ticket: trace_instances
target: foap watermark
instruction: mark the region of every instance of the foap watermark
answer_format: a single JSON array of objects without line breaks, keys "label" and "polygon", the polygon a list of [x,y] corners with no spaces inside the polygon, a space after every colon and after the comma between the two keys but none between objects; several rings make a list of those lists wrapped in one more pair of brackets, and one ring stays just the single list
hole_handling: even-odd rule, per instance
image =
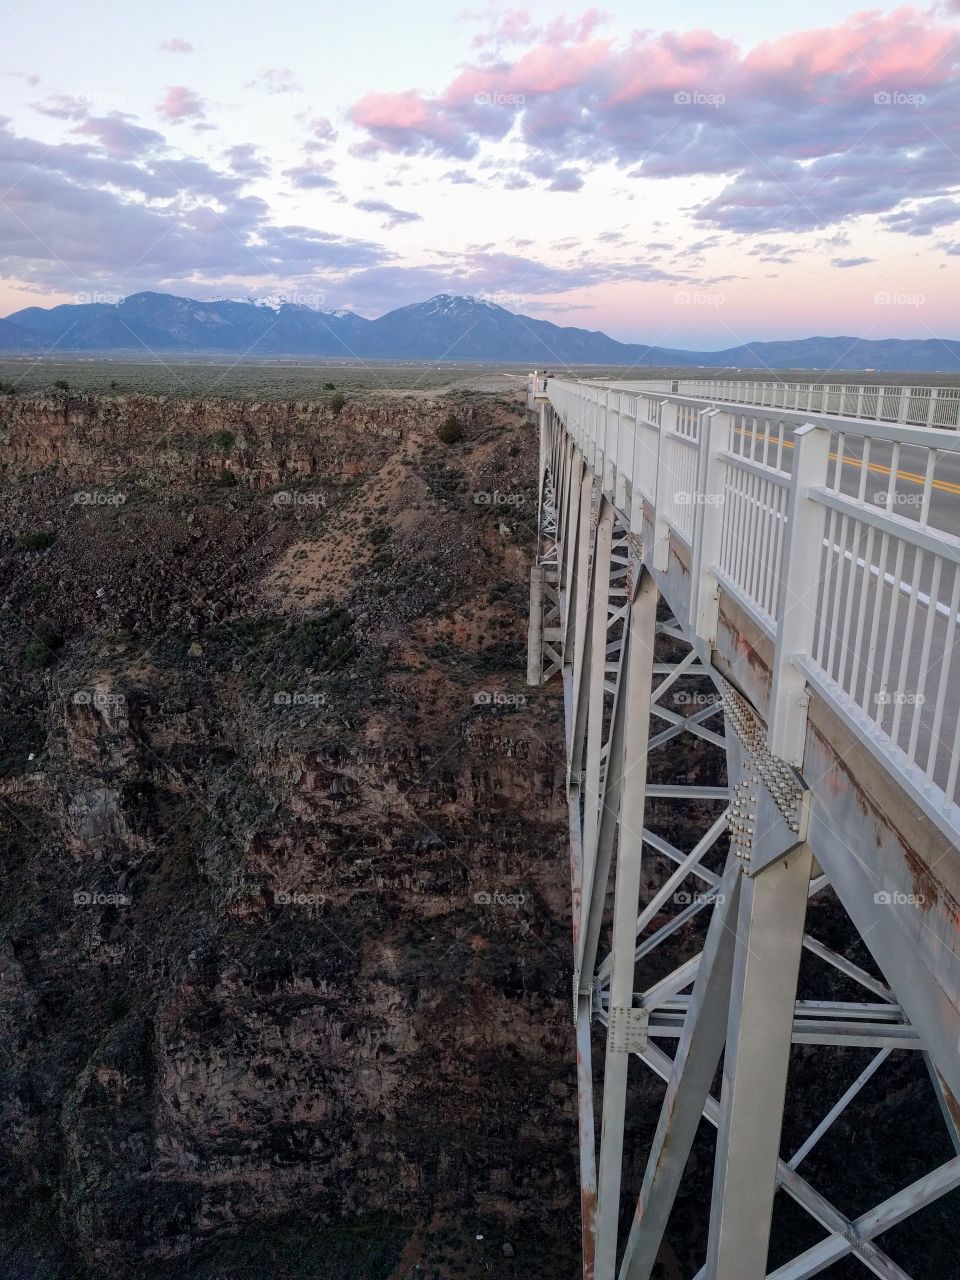
[{"label": "foap watermark", "polygon": [[721,893],[679,890],[673,896],[674,903],[681,906],[687,906],[697,904],[707,904],[714,903],[719,905],[724,903],[725,895]]},{"label": "foap watermark", "polygon": [[280,303],[286,303],[290,305],[305,307],[316,310],[322,309],[326,302],[326,295],[321,292],[302,292],[298,291],[289,295],[285,295],[280,299]]},{"label": "foap watermark", "polygon": [[503,507],[511,506],[516,507],[523,505],[526,496],[521,493],[507,493],[497,490],[491,491],[474,491],[473,496],[474,504],[480,506]]},{"label": "foap watermark", "polygon": [[88,305],[93,304],[117,306],[125,302],[125,295],[118,293],[93,291],[91,292],[80,292],[74,295],[74,301],[76,305]]},{"label": "foap watermark", "polygon": [[679,290],[674,295],[674,305],[681,305],[722,307],[727,299],[723,293],[698,290]]},{"label": "foap watermark", "polygon": [[473,99],[476,106],[518,107],[524,106],[526,101],[525,94],[511,93],[493,90],[495,91],[481,91],[474,94]]},{"label": "foap watermark", "polygon": [[276,890],[273,895],[274,905],[283,906],[304,906],[309,907],[326,905],[326,895],[296,890]]},{"label": "foap watermark", "polygon": [[526,695],[522,694],[508,693],[503,691],[481,690],[474,693],[473,700],[474,706],[495,706],[522,707],[527,704]]},{"label": "foap watermark", "polygon": [[272,502],[274,506],[305,506],[317,508],[326,507],[326,498],[324,494],[312,492],[281,491],[273,495]]},{"label": "foap watermark", "polygon": [[481,890],[474,893],[473,900],[476,905],[487,906],[499,906],[520,907],[526,902],[526,895],[522,892],[494,890]]},{"label": "foap watermark", "polygon": [[79,491],[72,494],[71,504],[78,506],[92,506],[96,507],[121,506],[125,504],[127,500],[126,494],[114,492],[92,490],[94,491]]},{"label": "foap watermark", "polygon": [[697,692],[682,690],[675,694],[673,700],[676,705],[685,705],[701,707],[709,705],[719,705],[723,699],[715,692]]},{"label": "foap watermark", "polygon": [[691,505],[696,506],[723,506],[725,499],[725,495],[718,492],[703,493],[680,491],[674,495],[674,502],[681,506]]},{"label": "foap watermark", "polygon": [[916,109],[925,104],[928,98],[922,93],[892,90],[888,91],[878,91],[873,96],[874,104],[882,106],[905,106]]},{"label": "foap watermark", "polygon": [[873,696],[877,706],[923,706],[926,701],[925,694],[909,692],[897,690],[893,691],[882,689]]},{"label": "foap watermark", "polygon": [[696,90],[678,91],[674,93],[673,100],[676,105],[706,106],[716,108],[722,106],[726,101],[726,96],[721,93],[708,93]]},{"label": "foap watermark", "polygon": [[277,706],[292,707],[310,707],[315,708],[325,705],[327,701],[327,695],[321,692],[305,691],[277,691],[273,696],[273,704]]},{"label": "foap watermark", "polygon": [[95,690],[82,689],[74,692],[71,699],[73,705],[82,705],[92,706],[97,709],[104,709],[125,708],[127,699],[123,694],[115,693],[107,693]]},{"label": "foap watermark", "polygon": [[121,893],[110,893],[94,890],[75,890],[73,894],[73,902],[75,906],[127,906],[131,904],[131,899],[128,895]]},{"label": "foap watermark", "polygon": [[909,306],[917,308],[925,305],[926,299],[925,294],[894,291],[879,291],[873,295],[874,304],[888,306]]},{"label": "foap watermark", "polygon": [[482,292],[476,295],[479,302],[486,303],[508,310],[517,312],[524,311],[527,305],[527,299],[519,294],[505,292]]},{"label": "foap watermark", "polygon": [[925,901],[924,894],[909,894],[899,891],[880,890],[874,894],[874,902],[878,905],[890,905],[899,906],[903,905],[914,906],[922,906]]},{"label": "foap watermark", "polygon": [[873,493],[873,502],[877,505],[890,509],[894,507],[920,507],[923,503],[923,493],[890,493],[884,490]]}]

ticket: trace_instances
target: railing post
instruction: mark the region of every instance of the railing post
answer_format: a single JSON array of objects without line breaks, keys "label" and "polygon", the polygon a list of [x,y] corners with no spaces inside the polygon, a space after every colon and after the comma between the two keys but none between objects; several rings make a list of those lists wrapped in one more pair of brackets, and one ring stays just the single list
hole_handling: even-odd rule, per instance
[{"label": "railing post", "polygon": [[605,427],[604,467],[601,477],[601,492],[606,493],[613,501],[615,497],[615,478],[619,440],[619,409],[613,410],[611,403],[611,395],[615,394],[606,389],[603,393],[603,408]]},{"label": "railing post", "polygon": [[768,728],[768,743],[770,751],[796,766],[802,765],[806,725],[805,678],[792,661],[795,654],[811,655],[815,632],[817,599],[825,524],[826,508],[811,498],[810,489],[816,486],[826,486],[829,461],[830,429],[808,422],[794,432],[795,449],[786,532],[786,547],[782,579],[783,597],[779,611],[774,660],[773,681]]},{"label": "railing post", "polygon": [[697,636],[715,648],[718,613],[719,585],[711,569],[718,556],[722,533],[725,471],[720,455],[730,448],[732,414],[713,408],[703,412],[701,419],[697,502],[694,510],[693,551],[691,577],[690,622]]},{"label": "railing post", "polygon": [[669,526],[666,515],[667,489],[672,490],[675,479],[671,471],[669,475],[667,461],[671,453],[670,434],[675,431],[678,414],[676,403],[664,401],[661,407],[657,456],[657,473],[655,490],[655,518],[652,562],[654,568],[661,572],[667,571],[669,560]]}]

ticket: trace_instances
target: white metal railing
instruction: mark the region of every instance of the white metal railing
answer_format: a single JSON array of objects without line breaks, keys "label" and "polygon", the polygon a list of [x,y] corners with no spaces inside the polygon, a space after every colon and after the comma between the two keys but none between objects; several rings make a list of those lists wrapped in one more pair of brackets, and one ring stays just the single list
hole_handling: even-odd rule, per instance
[{"label": "white metal railing", "polygon": [[646,380],[636,385],[652,390],[709,400],[715,403],[732,403],[867,420],[960,430],[960,387],[825,383],[754,380],[681,379],[671,380]]},{"label": "white metal railing", "polygon": [[691,571],[690,624],[710,644],[715,639],[717,588],[726,591],[770,637],[774,648],[774,679],[768,721],[771,748],[794,763],[802,764],[805,688],[823,696],[930,814],[960,832],[960,665],[956,650],[960,586],[960,456],[956,438],[937,429],[842,418],[805,422],[802,414],[772,409],[705,406],[686,395],[646,385],[631,388],[547,379],[540,391],[634,530],[653,521],[653,568],[666,570],[670,537],[679,537],[689,548]]}]

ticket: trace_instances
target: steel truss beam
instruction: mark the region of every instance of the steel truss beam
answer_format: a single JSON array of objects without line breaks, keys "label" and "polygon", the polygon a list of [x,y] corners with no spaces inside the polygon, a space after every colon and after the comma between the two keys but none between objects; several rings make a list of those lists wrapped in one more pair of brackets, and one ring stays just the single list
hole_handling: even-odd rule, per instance
[{"label": "steel truss beam", "polygon": [[[531,585],[530,682],[540,685],[562,670],[565,697],[579,1120],[584,1280],[650,1280],[701,1117],[719,1130],[706,1261],[696,1280],[764,1280],[775,1193],[780,1187],[826,1231],[825,1239],[776,1271],[768,1280],[804,1280],[848,1255],[887,1280],[910,1279],[875,1243],[876,1236],[960,1184],[960,1154],[855,1220],[848,1219],[796,1171],[896,1051],[922,1052],[955,1149],[960,1152],[956,1107],[931,1052],[900,1006],[894,973],[879,979],[805,931],[806,903],[829,883],[806,845],[807,797],[802,778],[767,748],[765,731],[751,705],[710,666],[710,650],[692,635],[686,616],[666,615],[639,541],[629,530],[629,495],[610,492],[547,405],[541,407],[540,550]],[[871,1047],[873,1056],[786,1162],[779,1149],[790,1045]],[[629,1054],[633,1053],[668,1085],[624,1250],[618,1241]],[[727,785],[690,784],[663,767],[684,739],[726,761]],[[803,953],[864,992],[862,1000],[796,999],[797,976]],[[646,983],[637,967],[708,919],[700,951]],[[591,1023],[606,1028],[598,1145]],[[685,850],[669,834],[678,816],[701,832]],[[721,1059],[724,1072],[719,1100],[709,1090]],[[656,1045],[669,1040],[676,1045],[672,1059]],[[648,780],[648,760],[657,767],[656,782]]]}]

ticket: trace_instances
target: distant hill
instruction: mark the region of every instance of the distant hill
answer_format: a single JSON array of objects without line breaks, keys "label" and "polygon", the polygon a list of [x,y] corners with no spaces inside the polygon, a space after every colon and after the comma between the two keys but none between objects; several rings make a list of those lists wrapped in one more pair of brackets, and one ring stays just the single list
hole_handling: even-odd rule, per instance
[{"label": "distant hill", "polygon": [[322,311],[279,299],[268,302],[240,299],[203,302],[155,292],[141,292],[117,304],[97,303],[25,308],[0,321],[0,351],[204,353],[259,356],[270,355],[528,362],[540,367],[582,364],[697,366],[754,369],[832,369],[934,372],[960,372],[960,342],[943,339],[861,339],[843,336],[751,343],[719,351],[695,351],[622,343],[601,332],[564,326],[515,313],[484,299],[443,294],[369,320],[348,311]]},{"label": "distant hill", "polygon": [[[325,312],[285,301],[272,306],[241,300],[202,302],[161,293],[145,292],[132,295],[120,303],[67,304],[48,309],[33,307],[14,313],[7,321],[45,346],[65,351],[144,351],[193,353],[349,355],[349,342],[370,322],[349,312]],[[15,350],[15,340],[0,332],[0,346]]]},{"label": "distant hill", "polygon": [[0,351],[32,351],[38,346],[36,336],[28,330],[6,320],[0,319]]}]

